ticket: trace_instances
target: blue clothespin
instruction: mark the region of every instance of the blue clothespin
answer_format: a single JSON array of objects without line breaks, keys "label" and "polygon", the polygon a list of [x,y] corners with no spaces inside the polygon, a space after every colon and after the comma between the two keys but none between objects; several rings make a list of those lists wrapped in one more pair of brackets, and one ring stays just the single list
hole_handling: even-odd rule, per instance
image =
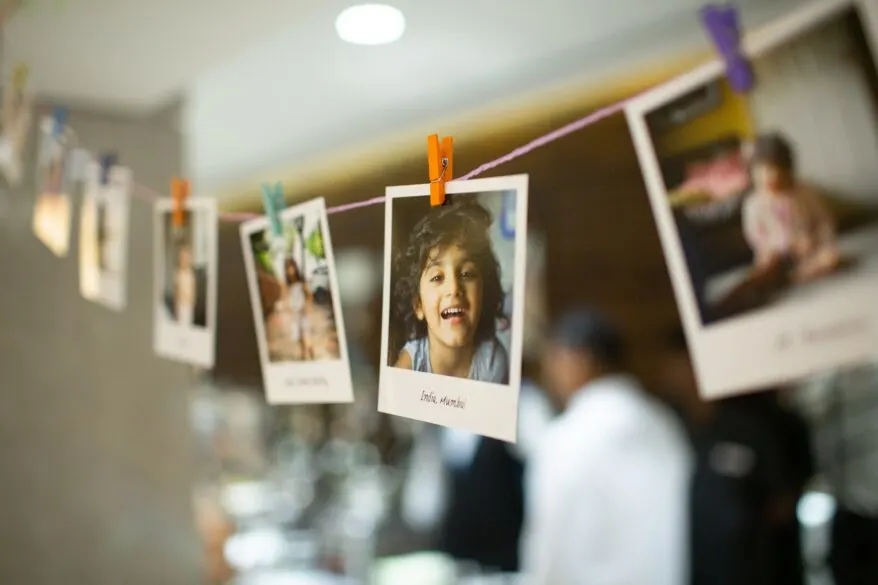
[{"label": "blue clothespin", "polygon": [[66,126],[68,114],[67,109],[62,107],[55,107],[53,110],[53,117],[54,121],[53,128],[53,136],[60,136],[63,132]]},{"label": "blue clothespin", "polygon": [[100,185],[107,185],[110,169],[118,163],[118,156],[113,153],[106,153],[101,156],[100,161]]},{"label": "blue clothespin", "polygon": [[737,8],[727,4],[722,5],[710,4],[704,6],[700,12],[701,22],[726,65],[726,72],[727,78],[733,90],[740,93],[744,93],[750,90],[754,84],[754,77],[749,61],[742,53],[740,44],[741,38]]},{"label": "blue clothespin", "polygon": [[273,185],[266,183],[262,184],[264,208],[270,224],[272,235],[278,237],[283,235],[283,227],[279,215],[285,206],[282,184],[278,182]]}]

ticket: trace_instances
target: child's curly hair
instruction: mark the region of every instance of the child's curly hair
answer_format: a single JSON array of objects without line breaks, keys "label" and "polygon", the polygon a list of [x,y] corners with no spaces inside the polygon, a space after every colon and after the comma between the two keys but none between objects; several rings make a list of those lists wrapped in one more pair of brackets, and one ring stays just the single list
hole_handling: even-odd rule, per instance
[{"label": "child's curly hair", "polygon": [[495,337],[496,320],[502,317],[503,292],[500,281],[500,269],[491,244],[489,233],[492,217],[489,211],[471,197],[457,199],[449,204],[433,208],[412,228],[407,241],[398,251],[394,259],[394,270],[396,281],[392,291],[392,309],[397,319],[401,320],[404,331],[404,341],[392,350],[398,351],[406,341],[427,336],[426,325],[415,315],[413,301],[418,298],[420,279],[429,256],[432,250],[453,245],[460,246],[468,251],[471,259],[477,266],[483,282],[481,316],[476,328],[475,339],[477,343]]}]

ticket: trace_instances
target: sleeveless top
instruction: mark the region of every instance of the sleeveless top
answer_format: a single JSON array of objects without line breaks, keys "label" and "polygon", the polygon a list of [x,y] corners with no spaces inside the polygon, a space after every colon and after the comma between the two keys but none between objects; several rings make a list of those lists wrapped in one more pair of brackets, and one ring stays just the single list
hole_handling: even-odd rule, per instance
[{"label": "sleeveless top", "polygon": [[[509,359],[505,347],[495,338],[481,342],[474,353],[469,379],[479,381],[508,384],[509,380]],[[410,358],[412,363],[412,370],[423,372],[432,373],[429,357],[429,342],[427,337],[409,340],[403,348]]]}]

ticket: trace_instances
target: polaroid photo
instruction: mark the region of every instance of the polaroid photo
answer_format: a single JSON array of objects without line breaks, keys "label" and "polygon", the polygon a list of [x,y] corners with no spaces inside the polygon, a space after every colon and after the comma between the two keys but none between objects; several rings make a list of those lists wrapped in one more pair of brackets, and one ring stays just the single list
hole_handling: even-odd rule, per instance
[{"label": "polaroid photo", "polygon": [[523,334],[527,244],[527,174],[447,183],[447,203],[437,207],[430,206],[429,184],[387,188],[381,368],[379,391],[379,411],[454,428],[511,442],[516,442]]},{"label": "polaroid photo", "polygon": [[353,388],[335,265],[324,200],[320,198],[284,209],[280,214],[281,233],[275,234],[266,216],[241,224],[243,253],[267,401],[272,404],[353,402]]},{"label": "polaroid photo", "polygon": [[687,335],[703,397],[716,398],[783,384],[827,370],[878,358],[878,147],[878,4],[872,1],[817,0],[797,8],[786,17],[744,37],[743,49],[754,69],[756,84],[746,95],[732,92],[724,78],[724,64],[717,59],[632,100],[626,111]]},{"label": "polaroid photo", "polygon": [[59,133],[55,127],[55,120],[51,117],[46,117],[41,121],[37,160],[35,189],[36,193],[32,227],[37,238],[47,246],[52,253],[59,257],[65,257],[69,251],[72,215],[72,194],[74,183],[68,164],[68,157],[75,142],[75,134],[68,128],[63,128]]},{"label": "polaroid photo", "polygon": [[13,75],[2,92],[2,119],[0,119],[0,170],[9,185],[16,186],[20,183],[23,171],[23,155],[31,125],[33,106],[31,97],[24,89],[23,84],[16,83]]},{"label": "polaroid photo", "polygon": [[182,225],[174,225],[174,202],[170,199],[157,200],[154,209],[154,341],[156,354],[165,358],[192,364],[204,368],[210,368],[214,365],[215,351],[217,277],[217,211],[215,198],[188,198],[185,203]]},{"label": "polaroid photo", "polygon": [[80,269],[80,289],[82,297],[120,312],[125,308],[127,294],[126,285],[130,200],[133,181],[131,170],[127,167],[113,166],[105,172],[98,162],[90,162],[85,169],[85,181],[81,211],[79,251]]}]

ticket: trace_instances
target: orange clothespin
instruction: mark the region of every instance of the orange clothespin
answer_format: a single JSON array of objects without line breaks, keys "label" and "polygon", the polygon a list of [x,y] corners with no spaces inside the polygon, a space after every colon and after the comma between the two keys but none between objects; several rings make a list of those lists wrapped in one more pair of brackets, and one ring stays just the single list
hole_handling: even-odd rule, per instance
[{"label": "orange clothespin", "polygon": [[182,227],[185,223],[185,202],[189,194],[189,181],[175,177],[171,181],[171,193],[173,201],[173,225],[176,227]]},{"label": "orange clothespin", "polygon": [[446,197],[445,183],[453,179],[453,137],[444,137],[440,142],[438,135],[434,134],[427,137],[428,147],[428,161],[430,185],[430,201],[432,207],[444,205]]}]

